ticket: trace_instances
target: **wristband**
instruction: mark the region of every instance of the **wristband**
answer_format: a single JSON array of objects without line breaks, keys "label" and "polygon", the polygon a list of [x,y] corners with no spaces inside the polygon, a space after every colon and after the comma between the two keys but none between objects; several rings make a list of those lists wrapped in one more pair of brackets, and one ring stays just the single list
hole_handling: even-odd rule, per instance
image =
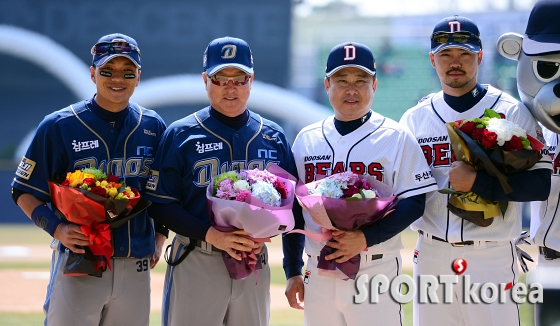
[{"label": "wristband", "polygon": [[36,207],[31,214],[31,218],[34,223],[40,228],[44,230],[48,233],[54,238],[54,234],[57,228],[63,221],[57,217],[48,207],[48,206],[43,204]]}]

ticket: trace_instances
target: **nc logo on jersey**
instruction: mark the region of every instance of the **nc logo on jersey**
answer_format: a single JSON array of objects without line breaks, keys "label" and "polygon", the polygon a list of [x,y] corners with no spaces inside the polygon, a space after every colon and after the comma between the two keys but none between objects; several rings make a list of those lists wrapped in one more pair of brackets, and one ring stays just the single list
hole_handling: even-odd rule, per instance
[{"label": "nc logo on jersey", "polygon": [[419,252],[418,250],[414,250],[413,263],[417,264],[417,260],[418,258]]},{"label": "nc logo on jersey", "polygon": [[78,142],[75,140],[73,140],[72,144],[74,152],[79,152],[85,150],[94,149],[99,147],[99,141],[97,140],[88,141]]},{"label": "nc logo on jersey", "polygon": [[36,165],[36,162],[25,157],[23,157],[17,169],[16,174],[18,176],[28,181]]},{"label": "nc logo on jersey", "polygon": [[150,172],[148,176],[148,178],[145,189],[153,191],[156,191],[159,180],[159,171],[154,170],[150,170]]}]

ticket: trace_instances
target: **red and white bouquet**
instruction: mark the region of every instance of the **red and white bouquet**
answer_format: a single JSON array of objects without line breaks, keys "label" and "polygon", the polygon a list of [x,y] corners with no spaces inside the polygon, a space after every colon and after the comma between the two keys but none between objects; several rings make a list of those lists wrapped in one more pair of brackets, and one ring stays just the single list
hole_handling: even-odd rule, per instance
[{"label": "red and white bouquet", "polygon": [[[507,181],[507,174],[521,171],[531,168],[542,158],[540,151],[544,145],[529,135],[516,124],[503,118],[500,114],[490,109],[486,109],[483,117],[452,122],[446,124],[453,150],[456,159],[461,160],[473,166],[476,171],[481,171],[498,178],[505,193],[511,193],[512,190]],[[447,206],[450,211],[456,215],[480,226],[486,227],[492,223],[494,217],[504,213],[507,208],[507,202],[494,202],[481,197],[472,192],[464,193],[447,188],[439,191],[451,195]]]},{"label": "red and white bouquet", "polygon": [[[295,178],[277,165],[272,165],[266,170],[245,170],[238,172],[232,171],[223,173],[215,177],[207,189],[207,201],[209,208],[211,226],[222,232],[229,232],[242,229],[256,242],[269,242],[271,237],[292,230],[295,224],[292,209],[294,197]],[[231,278],[236,279],[242,279],[261,268],[260,261],[253,253],[239,252],[243,259],[239,262],[223,251],[223,258]]]},{"label": "red and white bouquet", "polygon": [[64,272],[68,276],[79,276],[90,275],[100,277],[107,267],[111,269],[110,259],[113,254],[112,239],[112,234],[111,230],[120,226],[148,207],[152,203],[141,197],[137,190],[127,186],[117,177],[93,168],[68,172],[66,178],[60,181],[50,181],[49,186],[53,205],[61,212],[66,221],[79,225],[83,233],[90,238],[91,245],[85,247],[86,254],[78,254],[70,253]]},{"label": "red and white bouquet", "polygon": [[[392,211],[397,201],[392,188],[370,176],[360,176],[351,172],[342,172],[308,184],[299,183],[296,189],[296,196],[301,205],[310,215],[314,222],[322,228],[323,232],[319,235],[309,233],[305,231],[296,231],[304,234],[314,240],[319,242],[331,239],[330,230],[338,229],[347,231],[356,230],[369,226],[383,218]],[[346,279],[355,279],[359,269],[360,259],[358,254],[345,263],[339,264],[332,260],[328,262],[324,257],[337,250],[325,245],[320,254],[318,266],[319,272],[323,275]]]}]

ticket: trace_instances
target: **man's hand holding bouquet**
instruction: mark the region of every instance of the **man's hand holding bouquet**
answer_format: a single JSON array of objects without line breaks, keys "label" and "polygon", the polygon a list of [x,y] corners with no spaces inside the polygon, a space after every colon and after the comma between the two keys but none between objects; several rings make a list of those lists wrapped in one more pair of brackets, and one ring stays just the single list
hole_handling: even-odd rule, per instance
[{"label": "man's hand holding bouquet", "polygon": [[[540,150],[545,146],[529,135],[516,124],[505,119],[493,110],[486,109],[483,117],[465,120],[454,121],[446,124],[453,150],[456,159],[472,166],[475,171],[482,171],[493,177],[497,177],[505,193],[511,193],[513,189],[509,186],[507,174],[527,170],[536,164],[541,158]],[[486,227],[492,223],[494,217],[499,216],[504,213],[507,208],[507,202],[494,202],[481,197],[472,192],[462,192],[447,188],[439,191],[450,195],[447,208],[456,215],[480,226]]]},{"label": "man's hand holding bouquet", "polygon": [[[295,224],[292,209],[294,197],[295,178],[277,165],[272,165],[266,170],[243,170],[239,172],[233,171],[223,173],[215,177],[207,189],[207,201],[211,225],[220,232],[231,232],[248,237],[255,242],[269,242],[271,237],[292,230]],[[237,260],[224,251],[222,255],[227,269],[232,279],[242,279],[262,268],[261,261],[254,252],[236,251],[234,252],[243,259]]]},{"label": "man's hand holding bouquet", "polygon": [[[384,217],[392,211],[397,201],[392,188],[370,176],[359,176],[351,172],[342,172],[308,184],[299,183],[296,189],[296,195],[303,209],[309,213],[313,221],[321,227],[321,235],[304,231],[292,231],[305,234],[313,240],[319,242],[325,241],[342,235],[344,231],[355,231],[371,225]],[[325,257],[334,253],[338,250],[326,244],[321,250],[318,264],[319,274],[344,279],[355,279],[360,266],[360,254],[356,255],[344,262],[338,264],[334,259],[328,261]]]},{"label": "man's hand holding bouquet", "polygon": [[113,254],[111,229],[117,228],[145,209],[150,205],[150,201],[142,198],[137,190],[127,186],[117,177],[92,168],[88,168],[67,173],[66,179],[49,181],[52,203],[67,222],[79,225],[83,234],[89,237],[90,245],[84,248],[86,253],[82,254],[70,253],[63,273],[68,276],[81,276],[90,275],[100,277],[107,267],[111,269],[110,259]]}]

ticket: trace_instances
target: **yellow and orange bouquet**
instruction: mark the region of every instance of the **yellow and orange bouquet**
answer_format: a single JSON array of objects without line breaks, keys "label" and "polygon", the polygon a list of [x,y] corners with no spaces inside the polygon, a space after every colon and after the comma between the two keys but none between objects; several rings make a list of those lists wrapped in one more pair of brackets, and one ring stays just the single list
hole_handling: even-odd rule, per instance
[{"label": "yellow and orange bouquet", "polygon": [[70,276],[90,275],[100,277],[107,267],[111,269],[110,259],[113,254],[112,239],[112,229],[119,227],[149,206],[151,202],[141,197],[137,190],[128,186],[117,177],[111,174],[106,174],[101,170],[89,168],[68,172],[66,178],[61,181],[54,180],[49,182],[52,202],[55,207],[64,217],[66,221],[79,225],[83,233],[90,238],[91,245],[85,248],[86,253],[82,255],[71,253],[67,261],[64,274]]}]

